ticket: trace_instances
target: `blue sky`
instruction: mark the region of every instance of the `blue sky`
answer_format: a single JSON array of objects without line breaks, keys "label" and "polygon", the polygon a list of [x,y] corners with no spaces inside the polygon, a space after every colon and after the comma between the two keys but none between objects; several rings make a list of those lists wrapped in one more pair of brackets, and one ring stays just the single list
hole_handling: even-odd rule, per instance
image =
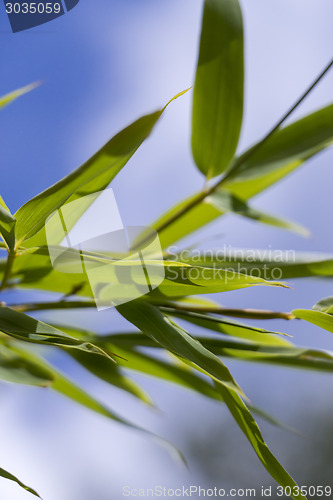
[{"label": "blue sky", "polygon": [[[74,10],[51,23],[27,32],[12,34],[3,7],[0,13],[1,74],[0,95],[39,79],[43,85],[1,112],[1,194],[13,211],[30,198],[78,166],[120,129],[138,117],[165,104],[171,96],[191,85],[194,77],[202,0],[82,0]],[[125,483],[146,487],[157,482],[175,483],[192,481],[193,477],[179,470],[160,449],[145,439],[42,391],[2,385],[1,428],[7,431],[1,438],[0,464],[38,488],[47,500],[70,500],[74,498],[106,500]],[[332,57],[333,35],[332,28],[333,6],[331,0],[255,0],[244,2],[242,6],[244,11],[246,38],[246,108],[240,150],[257,140],[289,107]],[[125,224],[147,224],[172,204],[201,187],[203,180],[194,167],[189,148],[191,94],[172,104],[152,136],[121,173],[112,186]],[[207,240],[218,232],[224,234],[221,241],[238,247],[287,248],[332,252],[332,154],[330,150],[256,200],[256,206],[297,221],[311,229],[313,236],[308,240],[230,217],[202,231]],[[189,394],[144,380],[165,413],[163,417],[152,415],[125,396],[87,380],[79,369],[72,374],[114,408],[176,441],[182,439],[182,431],[176,428],[179,419],[183,425],[202,416],[202,400]],[[275,303],[282,309],[303,305],[309,307],[322,296],[332,294],[330,282],[314,283],[309,281],[288,292],[242,291],[223,297],[223,304],[272,308]],[[276,407],[286,401],[296,406],[296,393],[305,380],[314,391],[318,377],[289,372],[276,388]],[[297,112],[299,116],[332,101],[333,76],[332,72]],[[235,372],[241,384],[263,403],[265,391],[254,390],[262,372],[235,364]],[[119,326],[113,313],[101,313],[98,318],[85,315],[71,319],[106,331]],[[2,497],[20,500],[30,496],[13,485],[1,481]],[[318,344],[318,330],[297,327],[297,341]],[[333,348],[330,336],[320,333],[320,346]],[[276,371],[270,369],[266,384],[275,383]],[[329,388],[329,378],[321,376],[323,388]],[[207,403],[207,410],[218,413],[216,407]]]}]

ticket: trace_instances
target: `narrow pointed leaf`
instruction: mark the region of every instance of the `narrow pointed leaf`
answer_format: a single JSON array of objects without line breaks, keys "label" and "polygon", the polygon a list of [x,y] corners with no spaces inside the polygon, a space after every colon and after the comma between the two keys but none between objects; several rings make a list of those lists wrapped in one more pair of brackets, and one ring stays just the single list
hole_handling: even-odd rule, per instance
[{"label": "narrow pointed leaf", "polygon": [[50,386],[53,381],[53,376],[52,372],[34,361],[24,358],[18,353],[14,352],[4,344],[0,343],[0,380],[8,382],[44,387]]},{"label": "narrow pointed leaf", "polygon": [[[222,396],[232,415],[240,428],[250,443],[258,457],[266,469],[276,482],[284,488],[289,486],[291,489],[291,496],[295,499],[306,498],[300,491],[292,477],[287,472],[278,461],[269,449],[266,444],[259,428],[249,409],[238,394],[217,382],[216,385],[220,390]],[[293,488],[300,493],[295,494]]]},{"label": "narrow pointed leaf", "polygon": [[243,111],[243,74],[244,70],[243,53],[243,29],[241,9],[237,0],[205,0],[202,27],[199,57],[194,89],[193,106],[192,148],[195,161],[200,171],[210,178],[221,174],[228,166],[235,153],[241,128]]},{"label": "narrow pointed leaf", "polygon": [[[16,231],[17,240],[22,241],[30,238],[43,229],[46,219],[56,210],[63,205],[86,195],[104,190],[130,159],[148,136],[163,113],[164,108],[137,120],[115,136],[93,156],[80,167],[61,180],[38,195],[21,207],[15,215],[17,220]],[[30,244],[39,246],[45,242],[45,237],[43,233]],[[81,212],[78,217],[82,216]]]},{"label": "narrow pointed leaf", "polygon": [[122,305],[117,308],[120,313],[124,317],[144,333],[160,344],[166,349],[175,354],[192,362],[212,378],[219,381],[234,391],[241,391],[225,365],[218,358],[205,348],[185,331],[177,325],[173,323],[154,306],[143,300],[138,300]]},{"label": "narrow pointed leaf", "polygon": [[1,97],[0,98],[0,109],[8,105],[18,98],[29,92],[33,90],[41,84],[37,82],[32,84],[31,84],[14,91],[7,94]]},{"label": "narrow pointed leaf", "polygon": [[7,307],[0,307],[0,331],[12,337],[22,341],[41,344],[50,345],[66,348],[72,348],[100,354],[106,354],[102,351],[89,343],[82,342],[80,339],[76,339],[64,333],[49,325],[24,314],[13,310]]},{"label": "narrow pointed leaf", "polygon": [[297,309],[293,311],[293,315],[294,314],[296,318],[304,320],[311,323],[332,333],[333,333],[333,316],[330,314],[316,310]]},{"label": "narrow pointed leaf", "polygon": [[182,454],[173,444],[148,430],[145,429],[125,419],[102,404],[74,383],[68,378],[39,356],[32,352],[15,345],[10,347],[16,352],[20,353],[22,357],[31,360],[52,371],[54,379],[51,387],[53,390],[79,404],[99,414],[106,417],[131,429],[136,431],[143,432],[165,448],[179,461],[186,464],[186,461]]},{"label": "narrow pointed leaf", "polygon": [[[233,173],[234,178],[230,178],[224,185],[224,189],[227,189],[236,196],[245,201],[268,188],[302,165],[310,158],[319,153],[333,143],[333,105],[329,105],[283,128],[275,133],[267,143],[245,162],[243,166]],[[209,201],[205,200],[187,213],[158,233],[164,249],[226,213],[213,206]],[[192,199],[193,195],[169,210],[151,226],[158,227]],[[242,157],[247,157],[247,150]]]},{"label": "narrow pointed leaf", "polygon": [[15,229],[16,219],[12,215],[9,210],[1,196],[0,197],[0,234],[6,243],[9,249],[13,250],[15,246]]},{"label": "narrow pointed leaf", "polygon": [[[123,374],[119,369],[119,365],[123,364],[121,359],[117,357],[117,364],[116,364],[106,357],[101,357],[100,355],[77,350],[71,350],[68,354],[76,361],[91,373],[100,379],[116,387],[125,391],[151,406],[153,405],[152,399],[150,397],[136,382]],[[125,356],[124,353],[117,351],[117,356]],[[107,350],[111,348],[110,344],[104,346]],[[100,343],[101,347],[104,344]]]},{"label": "narrow pointed leaf", "polygon": [[19,486],[28,492],[39,498],[41,498],[37,492],[33,489],[27,486],[23,483],[16,477],[10,473],[5,470],[1,468],[0,469],[0,476],[8,480],[10,480],[17,483]]}]

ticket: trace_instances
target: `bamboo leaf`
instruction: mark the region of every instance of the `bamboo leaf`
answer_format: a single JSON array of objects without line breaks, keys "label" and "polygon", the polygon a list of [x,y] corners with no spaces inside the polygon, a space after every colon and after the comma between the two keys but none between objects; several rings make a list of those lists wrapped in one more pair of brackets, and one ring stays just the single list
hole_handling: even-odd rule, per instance
[{"label": "bamboo leaf", "polygon": [[0,98],[0,109],[8,105],[18,98],[29,92],[33,90],[40,85],[40,82],[35,82],[35,83],[25,86],[19,89],[9,93],[1,97]]},{"label": "bamboo leaf", "polygon": [[293,315],[294,314],[296,318],[304,320],[311,323],[332,333],[333,333],[333,316],[330,314],[316,310],[297,309],[293,311]]},{"label": "bamboo leaf", "polygon": [[[15,215],[17,220],[16,229],[16,237],[19,242],[31,238],[43,228],[47,217],[64,204],[69,203],[83,196],[104,190],[130,159],[148,136],[163,113],[164,108],[142,117],[120,132],[115,136],[84,164],[64,178],[35,197],[20,208]],[[45,236],[42,232],[40,237],[29,243],[33,246],[38,246],[45,243]],[[79,213],[78,218],[83,214]]]},{"label": "bamboo leaf", "polygon": [[328,314],[333,314],[333,297],[328,297],[323,299],[322,299],[316,303],[313,307],[314,310],[327,313]]},{"label": "bamboo leaf", "polygon": [[7,382],[24,384],[29,385],[44,387],[51,385],[53,378],[52,371],[49,370],[35,362],[24,358],[18,353],[14,352],[4,344],[0,343],[0,379]]},{"label": "bamboo leaf", "polygon": [[23,313],[15,311],[7,307],[0,307],[0,331],[18,340],[34,343],[57,346],[64,348],[72,348],[105,355],[107,354],[89,343],[85,343],[66,334],[47,324],[30,317]]},{"label": "bamboo leaf", "polygon": [[192,337],[184,330],[177,325],[173,323],[154,306],[143,300],[138,300],[116,307],[122,316],[142,331],[169,351],[192,362],[212,378],[219,381],[234,391],[241,391],[225,365],[214,355],[206,349],[196,340]]},{"label": "bamboo leaf", "polygon": [[28,492],[31,493],[39,498],[41,498],[37,492],[33,489],[27,486],[23,483],[16,477],[10,473],[5,470],[1,468],[0,469],[0,476],[8,480],[10,480],[17,483],[19,486]]},{"label": "bamboo leaf", "polygon": [[15,229],[16,219],[12,215],[9,210],[1,196],[0,197],[0,235],[6,243],[9,250],[13,250],[15,246]]},{"label": "bamboo leaf", "polygon": [[[224,185],[224,189],[228,189],[234,195],[245,201],[256,195],[282,179],[309,159],[331,145],[333,141],[333,103],[279,130],[252,156],[242,165]],[[216,219],[225,213],[214,206],[206,199],[177,220],[159,232],[161,243],[164,248],[183,238]],[[180,209],[192,200],[197,195],[192,195],[169,210],[151,226],[157,228],[161,225]],[[248,156],[249,150],[243,153],[244,158]]]},{"label": "bamboo leaf", "polygon": [[[133,380],[123,374],[120,370],[119,365],[124,364],[126,367],[126,362],[120,359],[119,356],[124,356],[125,353],[117,351],[117,364],[116,364],[106,357],[101,357],[100,355],[77,350],[75,351],[71,350],[68,354],[78,363],[95,376],[111,385],[112,385],[125,391],[147,404],[153,406],[152,398]],[[108,345],[100,343],[100,346],[104,345],[104,350],[110,350],[111,344]]]},{"label": "bamboo leaf", "polygon": [[186,463],[185,459],[181,453],[173,444],[148,430],[145,429],[125,419],[102,404],[74,383],[42,358],[29,350],[24,349],[16,345],[15,346],[11,345],[10,348],[21,355],[22,357],[33,361],[43,367],[52,371],[54,378],[51,387],[53,390],[75,402],[99,414],[108,418],[129,428],[130,429],[144,433],[168,450],[175,458],[183,463]]},{"label": "bamboo leaf", "polygon": [[[257,455],[259,459],[269,473],[283,488],[287,487],[291,487],[291,497],[295,499],[306,498],[302,493],[293,479],[282,466],[268,448],[257,424],[251,413],[242,399],[235,391],[231,391],[220,383],[216,382],[216,386],[220,389],[223,398],[236,422],[250,443]],[[295,495],[294,487],[298,493]]]},{"label": "bamboo leaf", "polygon": [[263,212],[252,207],[229,191],[222,189],[207,197],[206,202],[221,212],[221,214],[230,212],[253,220],[262,223],[291,231],[303,236],[309,236],[309,231],[302,226],[293,222],[281,219],[269,214]]},{"label": "bamboo leaf", "polygon": [[243,30],[242,15],[238,0],[205,0],[202,27],[199,57],[194,89],[193,106],[192,146],[194,159],[200,171],[210,178],[221,174],[229,165],[235,153],[241,128],[243,111],[243,75],[244,71],[243,52]]},{"label": "bamboo leaf", "polygon": [[[316,276],[321,277],[328,277],[333,276],[333,256],[330,254],[318,253],[296,252],[292,250],[287,251],[266,249],[262,250],[254,249],[228,249],[228,251],[221,249],[206,255],[198,252],[188,252],[183,260],[184,264],[208,267],[221,268],[249,275],[253,274],[267,280],[276,279],[286,279]],[[174,254],[174,258],[181,261],[181,254],[178,255]]]}]

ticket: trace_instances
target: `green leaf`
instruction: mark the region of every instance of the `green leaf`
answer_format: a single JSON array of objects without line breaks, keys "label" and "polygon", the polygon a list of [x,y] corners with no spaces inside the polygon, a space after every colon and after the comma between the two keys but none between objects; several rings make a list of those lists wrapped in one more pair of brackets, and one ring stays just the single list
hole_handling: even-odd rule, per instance
[{"label": "green leaf", "polygon": [[296,318],[304,320],[311,323],[332,333],[333,333],[333,316],[330,314],[316,310],[297,309],[292,311]]},{"label": "green leaf", "polygon": [[172,443],[141,427],[123,418],[102,404],[82,389],[48,363],[42,358],[29,350],[23,349],[20,347],[11,345],[10,348],[25,358],[39,364],[47,369],[52,371],[54,379],[51,386],[53,390],[79,404],[95,412],[127,427],[133,430],[145,433],[169,451],[176,458],[182,462],[186,463],[185,459],[181,453]]},{"label": "green leaf", "polygon": [[234,337],[257,342],[257,343],[267,345],[277,345],[286,346],[291,344],[275,332],[270,331],[260,328],[251,326],[237,321],[224,318],[219,318],[206,314],[201,313],[185,312],[170,309],[167,313],[172,315],[174,317],[182,319],[190,323],[215,332]]},{"label": "green leaf", "polygon": [[2,197],[0,195],[0,235],[6,243],[9,250],[13,250],[15,246],[15,229],[16,219],[12,216]]},{"label": "green leaf", "polygon": [[[229,186],[233,193],[245,199],[256,194],[267,186],[267,181],[271,183],[267,176],[276,181],[275,176],[286,169],[290,172],[307,160],[327,147],[333,144],[333,103],[293,123],[274,134],[252,155],[247,159],[248,152],[244,153],[236,163],[235,167],[228,172]],[[248,185],[242,183],[250,181]]]},{"label": "green leaf", "polygon": [[173,323],[154,306],[143,300],[137,300],[117,307],[117,309],[123,317],[133,324],[143,332],[169,351],[179,356],[188,360],[205,372],[209,376],[227,386],[232,390],[241,392],[226,366],[218,358],[205,348],[185,331],[177,325]]},{"label": "green leaf", "polygon": [[[83,196],[104,190],[126,164],[149,135],[165,109],[164,108],[142,117],[120,132],[105,145],[92,157],[80,167],[58,182],[29,201],[19,209],[15,215],[17,220],[16,229],[16,237],[19,242],[31,238],[43,228],[46,220],[52,213],[66,203],[69,203]],[[30,246],[38,246],[45,243],[45,236],[43,233],[30,242]],[[83,214],[79,212],[77,219]],[[175,97],[183,94],[183,92]],[[89,207],[85,206],[85,210]]]},{"label": "green leaf", "polygon": [[147,297],[153,301],[162,301],[165,299],[173,299],[190,295],[226,292],[252,286],[269,286],[269,285],[286,287],[286,285],[280,282],[267,281],[257,277],[240,274],[232,270],[216,269],[185,265],[182,267],[176,263],[175,267],[170,263],[165,269],[165,279],[160,286],[151,292]]},{"label": "green leaf", "polygon": [[4,344],[0,343],[0,380],[8,382],[17,383],[36,386],[45,387],[49,386],[53,380],[53,376],[52,371],[49,370],[35,362],[24,358],[18,353],[14,352]]},{"label": "green leaf", "polygon": [[314,310],[327,313],[328,314],[333,314],[333,297],[329,296],[331,297],[329,297],[322,299],[316,303],[313,307]]},{"label": "green leaf", "polygon": [[292,231],[302,236],[309,236],[309,231],[301,225],[285,220],[276,217],[258,210],[250,206],[244,201],[226,190],[220,190],[207,197],[206,202],[210,204],[217,209],[223,214],[229,212],[269,225]]},{"label": "green leaf", "polygon": [[8,105],[18,98],[29,92],[33,90],[40,85],[40,82],[36,82],[34,83],[26,86],[14,91],[7,94],[1,97],[0,98],[0,109]]},{"label": "green leaf", "polygon": [[24,314],[16,311],[7,307],[0,307],[0,331],[12,337],[22,341],[47,345],[51,345],[66,348],[80,349],[84,351],[107,355],[107,354],[89,343],[82,342],[80,339],[76,339],[64,333],[49,325]]},{"label": "green leaf", "polygon": [[[105,357],[101,357],[100,355],[77,350],[73,352],[73,350],[67,353],[77,362],[94,375],[107,383],[123,390],[134,396],[148,405],[153,406],[153,403],[149,395],[133,380],[123,374],[120,370],[119,365],[123,364],[122,361],[119,357],[125,354],[121,352],[117,352],[117,364]],[[106,350],[110,350],[111,346],[109,343],[108,345],[100,343],[101,346],[104,345]]]},{"label": "green leaf", "polygon": [[25,490],[40,498],[41,498],[37,492],[31,488],[27,486],[23,483],[16,477],[10,473],[5,470],[1,468],[0,469],[0,476],[8,480],[10,480],[17,483],[17,484]]},{"label": "green leaf", "polygon": [[[267,446],[256,422],[248,408],[239,395],[235,391],[231,391],[220,383],[216,382],[216,386],[220,389],[222,396],[232,415],[240,428],[248,440],[262,463],[271,476],[284,488],[287,487],[291,487],[291,497],[295,499],[301,498],[306,499],[306,497],[301,494],[297,484],[282,466],[271,452]],[[297,488],[298,494],[294,493],[293,488]]]},{"label": "green leaf", "polygon": [[[333,256],[330,254],[316,253],[296,252],[293,250],[276,250],[266,249],[262,250],[252,249],[229,249],[225,251],[221,249],[216,252],[211,252],[207,255],[196,252],[188,252],[184,257],[183,261],[185,264],[227,269],[242,273],[246,275],[255,275],[267,280],[276,279],[286,279],[316,276],[333,276]],[[181,261],[181,254],[178,255],[174,254],[174,258]]]},{"label": "green leaf", "polygon": [[[329,105],[279,130],[252,156],[244,164],[244,169],[235,171],[235,177],[228,180],[224,185],[224,189],[227,189],[236,196],[245,201],[273,185],[300,166],[310,158],[330,146],[333,142],[333,105]],[[159,232],[161,243],[164,248],[183,238],[226,213],[214,207],[209,201],[205,200],[164,229]],[[181,208],[192,200],[193,195],[169,210],[151,226],[157,228]],[[242,156],[246,158],[249,152],[247,150]]]},{"label": "green leaf", "polygon": [[200,171],[210,178],[221,174],[229,165],[236,151],[241,128],[243,111],[243,80],[244,76],[243,35],[242,15],[238,0],[205,0],[199,58],[194,88],[192,138],[192,148],[194,159]]}]

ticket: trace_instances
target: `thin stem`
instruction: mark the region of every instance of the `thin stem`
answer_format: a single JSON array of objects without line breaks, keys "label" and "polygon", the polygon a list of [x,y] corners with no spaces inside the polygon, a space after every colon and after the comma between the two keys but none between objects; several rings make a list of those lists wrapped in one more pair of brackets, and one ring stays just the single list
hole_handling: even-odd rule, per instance
[{"label": "thin stem", "polygon": [[225,176],[210,187],[205,187],[202,192],[199,193],[193,197],[184,205],[177,210],[173,215],[156,227],[156,230],[159,232],[165,229],[189,212],[193,208],[202,202],[207,197],[212,194],[232,178],[234,172],[259,150],[283,124],[299,106],[329,71],[333,65],[333,58],[330,62],[294,105],[289,109],[272,129],[268,133],[265,137],[246,153],[237,158],[229,171]]},{"label": "thin stem", "polygon": [[17,304],[9,305],[10,308],[16,311],[21,312],[27,312],[43,310],[53,310],[66,309],[87,308],[91,308],[96,307],[95,301],[60,301],[58,302],[45,302],[37,303]]},{"label": "thin stem", "polygon": [[278,319],[291,320],[296,318],[292,313],[288,312],[281,312],[266,310],[250,309],[228,308],[212,306],[213,307],[188,306],[176,304],[166,304],[162,306],[163,310],[167,309],[176,311],[180,313],[204,313],[243,318],[261,320],[274,319]]},{"label": "thin stem", "polygon": [[0,291],[3,291],[6,287],[7,283],[10,278],[12,269],[16,256],[16,252],[15,250],[11,250],[8,252],[8,256],[6,266],[4,273],[4,274],[0,288]]}]

